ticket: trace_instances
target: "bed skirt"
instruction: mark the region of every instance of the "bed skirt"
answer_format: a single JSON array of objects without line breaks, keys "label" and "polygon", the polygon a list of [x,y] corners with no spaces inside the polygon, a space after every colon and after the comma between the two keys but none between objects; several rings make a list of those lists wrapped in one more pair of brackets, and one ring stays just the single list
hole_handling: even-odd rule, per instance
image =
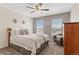
[{"label": "bed skirt", "polygon": [[[22,54],[23,55],[31,55],[31,53],[32,51],[26,49],[20,46],[10,43],[10,47],[11,47],[17,51],[18,52]],[[41,44],[40,48],[36,49],[36,55],[37,55],[47,46],[49,41],[46,42],[42,43],[44,44]]]}]

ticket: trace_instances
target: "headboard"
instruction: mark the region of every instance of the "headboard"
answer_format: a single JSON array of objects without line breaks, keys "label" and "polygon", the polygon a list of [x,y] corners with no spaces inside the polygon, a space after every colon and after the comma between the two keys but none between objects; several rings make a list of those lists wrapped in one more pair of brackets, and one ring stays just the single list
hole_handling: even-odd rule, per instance
[{"label": "headboard", "polygon": [[10,46],[10,41],[11,31],[12,29],[11,28],[7,28],[8,40],[8,46]]}]

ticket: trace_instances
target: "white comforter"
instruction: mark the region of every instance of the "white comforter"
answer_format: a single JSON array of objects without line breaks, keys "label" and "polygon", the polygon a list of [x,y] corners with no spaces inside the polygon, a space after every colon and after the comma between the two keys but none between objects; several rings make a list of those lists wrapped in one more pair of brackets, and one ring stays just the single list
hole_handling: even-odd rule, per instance
[{"label": "white comforter", "polygon": [[44,34],[35,34],[31,33],[33,34],[23,35],[13,35],[9,38],[11,39],[10,42],[11,43],[18,45],[25,48],[26,49],[30,50],[31,51],[33,52],[30,54],[36,54],[36,49],[40,47],[40,45],[44,43],[44,42],[49,40],[48,37],[48,35]]}]

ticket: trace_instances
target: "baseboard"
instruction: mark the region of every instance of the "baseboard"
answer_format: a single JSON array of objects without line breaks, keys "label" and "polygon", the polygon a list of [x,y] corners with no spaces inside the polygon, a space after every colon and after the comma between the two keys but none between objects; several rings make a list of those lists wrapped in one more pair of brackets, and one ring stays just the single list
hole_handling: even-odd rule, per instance
[{"label": "baseboard", "polygon": [[7,45],[2,45],[1,47],[0,45],[0,49],[7,47],[9,46]]}]

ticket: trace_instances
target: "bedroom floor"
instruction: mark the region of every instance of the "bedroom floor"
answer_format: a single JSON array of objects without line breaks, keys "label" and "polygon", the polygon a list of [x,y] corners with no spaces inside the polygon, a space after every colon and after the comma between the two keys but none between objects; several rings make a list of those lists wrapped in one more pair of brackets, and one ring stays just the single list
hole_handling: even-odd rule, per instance
[{"label": "bedroom floor", "polygon": [[[41,52],[39,55],[64,55],[64,48],[58,46],[53,42],[52,41],[48,43],[50,44],[42,51]],[[9,47],[5,47],[7,48],[0,49],[0,55],[22,55],[20,53],[13,49]]]}]

